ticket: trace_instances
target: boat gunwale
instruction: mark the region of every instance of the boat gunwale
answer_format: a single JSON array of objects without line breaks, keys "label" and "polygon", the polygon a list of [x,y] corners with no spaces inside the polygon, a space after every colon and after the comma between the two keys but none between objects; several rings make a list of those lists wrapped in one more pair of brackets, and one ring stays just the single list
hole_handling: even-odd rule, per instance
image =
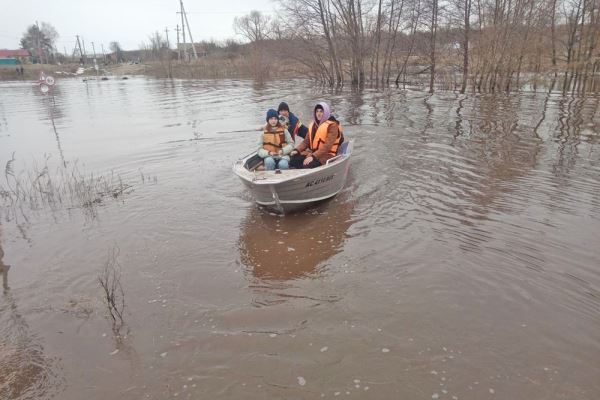
[{"label": "boat gunwale", "polygon": [[[253,152],[238,160],[234,163],[233,168],[234,173],[239,177],[254,185],[277,185],[299,179],[305,179],[310,176],[320,172],[329,169],[340,166],[349,161],[353,149],[351,148],[350,152],[339,155],[343,156],[333,162],[313,168],[308,169],[294,169],[292,171],[299,171],[292,176],[282,176],[286,175],[283,171],[289,171],[291,170],[284,170],[279,174],[272,174],[275,175],[280,175],[262,179],[256,179],[256,171],[247,170],[244,166],[245,162],[250,158],[254,156],[257,152]],[[353,141],[351,140],[348,145],[351,146]]]}]

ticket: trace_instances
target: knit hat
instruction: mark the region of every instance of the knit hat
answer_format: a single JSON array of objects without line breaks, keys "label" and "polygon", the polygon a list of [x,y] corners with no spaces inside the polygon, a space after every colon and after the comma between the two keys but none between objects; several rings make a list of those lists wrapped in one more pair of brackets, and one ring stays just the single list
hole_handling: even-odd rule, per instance
[{"label": "knit hat", "polygon": [[281,112],[282,110],[289,111],[289,107],[287,103],[285,102],[281,102],[278,107],[278,112]]},{"label": "knit hat", "polygon": [[266,118],[267,123],[271,117],[272,119],[273,117],[278,118],[278,114],[279,115],[277,111],[273,109],[270,109],[267,111]]}]

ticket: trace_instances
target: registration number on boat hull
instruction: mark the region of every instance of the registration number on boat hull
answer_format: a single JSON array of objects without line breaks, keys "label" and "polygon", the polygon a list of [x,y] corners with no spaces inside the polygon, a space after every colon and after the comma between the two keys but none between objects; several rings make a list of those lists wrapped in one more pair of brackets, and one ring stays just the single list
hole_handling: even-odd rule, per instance
[{"label": "registration number on boat hull", "polygon": [[329,181],[333,179],[335,175],[336,174],[333,174],[326,177],[319,178],[308,182],[306,183],[305,187],[309,187],[324,183]]}]

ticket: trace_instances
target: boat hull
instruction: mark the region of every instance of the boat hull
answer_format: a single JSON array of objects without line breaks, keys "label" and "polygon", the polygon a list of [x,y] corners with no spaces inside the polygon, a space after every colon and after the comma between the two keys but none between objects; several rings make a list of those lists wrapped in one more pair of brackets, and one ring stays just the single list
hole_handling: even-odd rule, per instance
[{"label": "boat hull", "polygon": [[256,203],[280,213],[289,213],[303,209],[330,198],[334,196],[342,190],[345,184],[349,170],[352,141],[344,146],[344,153],[339,155],[336,159],[326,165],[317,168],[292,170],[272,171],[249,171],[245,166],[253,154],[238,161],[234,166],[234,171],[248,189],[253,193]]}]

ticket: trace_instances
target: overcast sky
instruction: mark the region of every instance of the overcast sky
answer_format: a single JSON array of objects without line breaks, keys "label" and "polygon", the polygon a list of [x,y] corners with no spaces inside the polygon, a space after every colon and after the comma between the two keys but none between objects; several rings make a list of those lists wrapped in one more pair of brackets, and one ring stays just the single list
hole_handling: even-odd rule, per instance
[{"label": "overcast sky", "polygon": [[[148,42],[148,37],[158,29],[164,36],[166,27],[169,31],[169,40],[173,47],[177,40],[176,25],[182,26],[179,12],[179,0],[0,0],[0,49],[19,49],[19,41],[29,25],[43,21],[52,24],[59,34],[56,46],[59,52],[72,52],[76,41],[75,35],[82,37],[85,42],[86,51],[91,54],[93,41],[97,52],[101,52],[101,43],[107,52],[110,41],[118,41],[125,50],[137,50],[142,42]],[[276,4],[273,0],[183,0],[194,41],[208,40],[212,39],[219,40],[230,38],[243,39],[236,36],[232,26],[235,17],[247,14],[252,10],[258,10],[266,14],[272,14]]]}]

